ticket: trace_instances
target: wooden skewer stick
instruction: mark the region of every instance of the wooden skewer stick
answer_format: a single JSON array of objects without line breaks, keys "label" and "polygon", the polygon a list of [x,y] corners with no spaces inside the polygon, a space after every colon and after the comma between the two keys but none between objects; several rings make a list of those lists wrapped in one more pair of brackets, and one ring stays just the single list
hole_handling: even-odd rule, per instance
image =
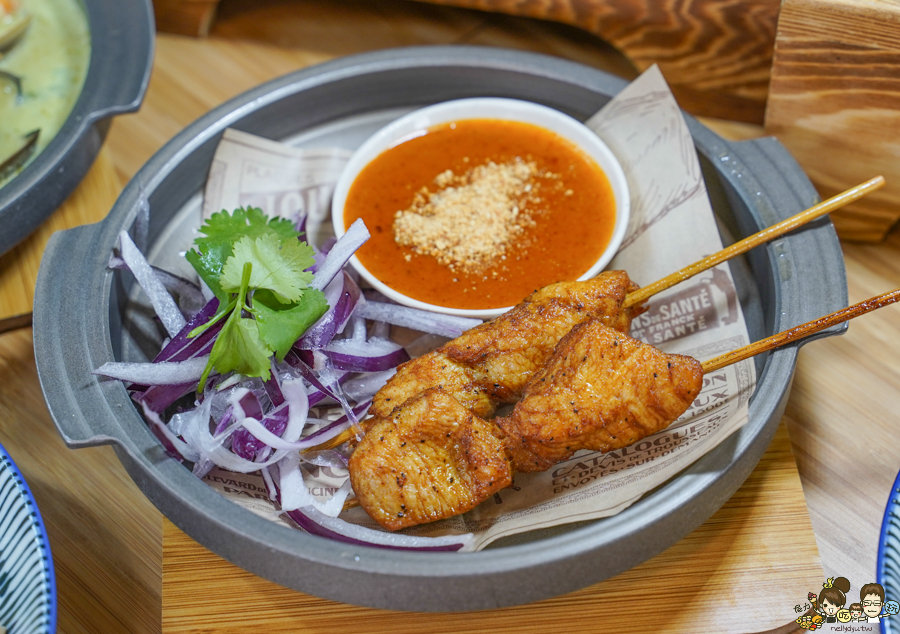
[{"label": "wooden skewer stick", "polygon": [[[882,176],[878,176],[847,190],[783,221],[771,226],[656,282],[627,295],[622,306],[626,308],[635,305],[668,288],[737,255],[741,254],[765,242],[769,241],[860,198],[865,195],[884,186],[885,180]],[[336,448],[353,437],[352,430],[348,430],[321,444],[305,451],[316,451]],[[750,353],[745,357],[735,358],[718,366],[707,369],[704,364],[704,371],[711,371],[764,351],[760,350]],[[723,359],[744,349],[743,348],[718,358]]]},{"label": "wooden skewer stick", "polygon": [[840,310],[828,315],[776,334],[720,356],[707,361],[702,364],[704,374],[711,372],[761,353],[798,340],[825,329],[849,320],[900,300],[900,289],[896,289]]},{"label": "wooden skewer stick", "polygon": [[856,200],[867,194],[884,186],[886,180],[881,176],[877,176],[824,201],[779,223],[775,224],[689,266],[665,277],[626,296],[623,307],[627,308],[640,303],[654,295],[701,272],[711,268],[732,257],[746,252],[759,245],[791,231],[809,222]]}]

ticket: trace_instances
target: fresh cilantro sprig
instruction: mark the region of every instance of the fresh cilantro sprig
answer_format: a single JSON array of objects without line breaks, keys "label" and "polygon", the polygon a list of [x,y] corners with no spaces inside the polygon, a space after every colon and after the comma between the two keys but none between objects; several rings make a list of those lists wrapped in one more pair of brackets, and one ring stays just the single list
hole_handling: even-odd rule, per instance
[{"label": "fresh cilantro sprig", "polygon": [[230,214],[224,211],[212,215],[200,230],[206,236],[195,239],[195,247],[185,256],[219,300],[220,308],[210,321],[191,332],[190,337],[196,336],[218,321],[226,320],[213,346],[198,388],[201,392],[212,369],[222,373],[234,371],[244,375],[269,379],[272,355],[282,360],[293,344],[329,308],[322,292],[308,287],[314,276],[307,270],[314,262],[312,247],[298,240],[300,235],[289,220],[269,218],[258,208],[241,208]]}]

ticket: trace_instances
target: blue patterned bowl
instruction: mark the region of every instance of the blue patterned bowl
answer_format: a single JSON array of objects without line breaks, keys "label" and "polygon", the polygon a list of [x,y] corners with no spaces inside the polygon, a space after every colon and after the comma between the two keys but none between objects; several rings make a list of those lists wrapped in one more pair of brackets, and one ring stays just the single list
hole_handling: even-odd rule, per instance
[{"label": "blue patterned bowl", "polygon": [[[877,564],[877,582],[882,585],[885,591],[885,599],[900,600],[900,473],[897,474],[887,505],[883,521],[880,539]],[[882,634],[900,634],[900,616],[895,616],[882,619]]]},{"label": "blue patterned bowl", "polygon": [[49,634],[56,631],[57,598],[53,564],[46,532],[36,503],[22,475],[5,450],[0,445],[0,624],[10,634]]}]

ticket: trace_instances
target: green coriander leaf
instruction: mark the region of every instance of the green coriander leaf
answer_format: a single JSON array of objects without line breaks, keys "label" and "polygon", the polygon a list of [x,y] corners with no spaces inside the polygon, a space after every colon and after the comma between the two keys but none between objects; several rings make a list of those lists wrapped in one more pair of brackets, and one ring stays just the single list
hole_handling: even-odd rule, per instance
[{"label": "green coriander leaf", "polygon": [[216,371],[223,374],[232,371],[249,376],[261,377],[264,381],[270,379],[270,358],[272,353],[260,339],[258,326],[256,321],[248,318],[240,318],[233,320],[229,320],[220,332],[211,352],[210,359]]},{"label": "green coriander leaf", "polygon": [[203,250],[206,245],[224,243],[233,243],[245,236],[258,237],[263,235],[274,234],[285,240],[292,238],[297,238],[300,234],[295,230],[292,222],[283,218],[269,218],[260,208],[240,208],[229,214],[225,210],[213,214],[203,225],[199,231],[207,237],[198,237],[194,243]]},{"label": "green coriander leaf", "polygon": [[258,237],[265,235],[275,235],[283,240],[296,239],[300,234],[294,228],[290,221],[282,218],[268,218],[259,208],[239,208],[230,214],[223,210],[212,215],[200,229],[201,234],[206,234],[195,239],[195,248],[186,253],[186,258],[217,297],[223,302],[228,294],[222,290],[219,280],[224,264],[233,252],[233,244],[244,236]]},{"label": "green coriander leaf", "polygon": [[264,343],[276,353],[278,359],[282,360],[296,340],[327,311],[328,305],[323,293],[315,289],[306,289],[299,303],[285,306],[279,302],[270,290],[257,290],[253,296],[253,311],[256,316],[260,336]]},{"label": "green coriander leaf", "polygon": [[286,304],[298,302],[308,284],[313,280],[313,273],[303,270],[314,264],[313,251],[307,244],[294,240],[287,241],[283,245],[275,235],[265,235],[254,239],[248,236],[243,237],[234,244],[234,253],[226,262],[219,280],[223,291],[234,292],[240,288],[241,278],[244,265],[249,262],[252,266],[252,272],[249,283],[251,288],[272,290],[279,302]]},{"label": "green coriander leaf", "polygon": [[260,341],[258,327],[255,320],[241,317],[245,304],[253,265],[249,262],[244,265],[238,294],[232,303],[225,310],[223,314],[231,311],[225,323],[217,336],[198,386],[198,391],[202,392],[210,372],[214,369],[223,374],[235,370],[245,375],[262,377],[266,380],[270,377],[269,360],[273,352]]},{"label": "green coriander leaf", "polygon": [[209,251],[202,253],[194,249],[187,252],[185,258],[193,267],[198,274],[222,304],[227,302],[228,294],[222,291],[219,280],[224,263],[231,254],[231,244],[227,245],[220,245]]}]

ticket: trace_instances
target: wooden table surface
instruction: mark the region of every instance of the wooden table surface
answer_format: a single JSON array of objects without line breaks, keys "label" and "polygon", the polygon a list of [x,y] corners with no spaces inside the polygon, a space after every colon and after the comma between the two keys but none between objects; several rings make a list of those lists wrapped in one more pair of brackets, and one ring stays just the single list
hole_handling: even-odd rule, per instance
[{"label": "wooden table surface", "polygon": [[[757,632],[790,620],[793,605],[821,587],[822,576],[848,576],[855,588],[874,579],[879,525],[900,460],[892,433],[900,394],[900,321],[894,306],[856,320],[845,336],[817,342],[802,349],[783,427],[763,461],[737,495],[689,538],[635,570],[567,597],[502,611],[476,621],[484,631],[552,631],[565,615],[580,614],[573,626],[616,613],[617,630]],[[159,147],[191,121],[223,101],[269,78],[338,56],[398,45],[468,43],[538,50],[629,76],[635,71],[619,54],[592,37],[569,27],[395,0],[381,2],[312,0],[242,2],[224,0],[210,38],[201,40],[165,35],[158,37],[154,74],[141,112],[116,118],[100,157],[85,182],[39,233],[0,260],[0,318],[29,310],[34,276],[44,241],[52,230],[100,220],[114,201],[117,191]],[[69,451],[61,444],[42,400],[34,368],[30,329],[22,328],[0,335],[0,442],[22,469],[44,515],[56,564],[60,632],[268,631],[264,625],[242,630],[223,605],[207,605],[202,615],[170,591],[191,575],[190,556],[206,571],[220,565],[215,558],[182,537],[135,488],[109,447]],[[343,624],[359,631],[388,631],[392,622],[412,631],[426,623],[436,631],[454,631],[466,618],[390,614],[324,602],[292,592],[287,603],[307,610],[308,622],[292,621],[296,631],[334,631]],[[880,245],[843,244],[851,302],[900,286],[900,234],[894,232]],[[760,128],[720,121],[705,121],[723,135],[736,138],[760,135]],[[166,547],[168,596],[163,585],[163,543]]]}]

